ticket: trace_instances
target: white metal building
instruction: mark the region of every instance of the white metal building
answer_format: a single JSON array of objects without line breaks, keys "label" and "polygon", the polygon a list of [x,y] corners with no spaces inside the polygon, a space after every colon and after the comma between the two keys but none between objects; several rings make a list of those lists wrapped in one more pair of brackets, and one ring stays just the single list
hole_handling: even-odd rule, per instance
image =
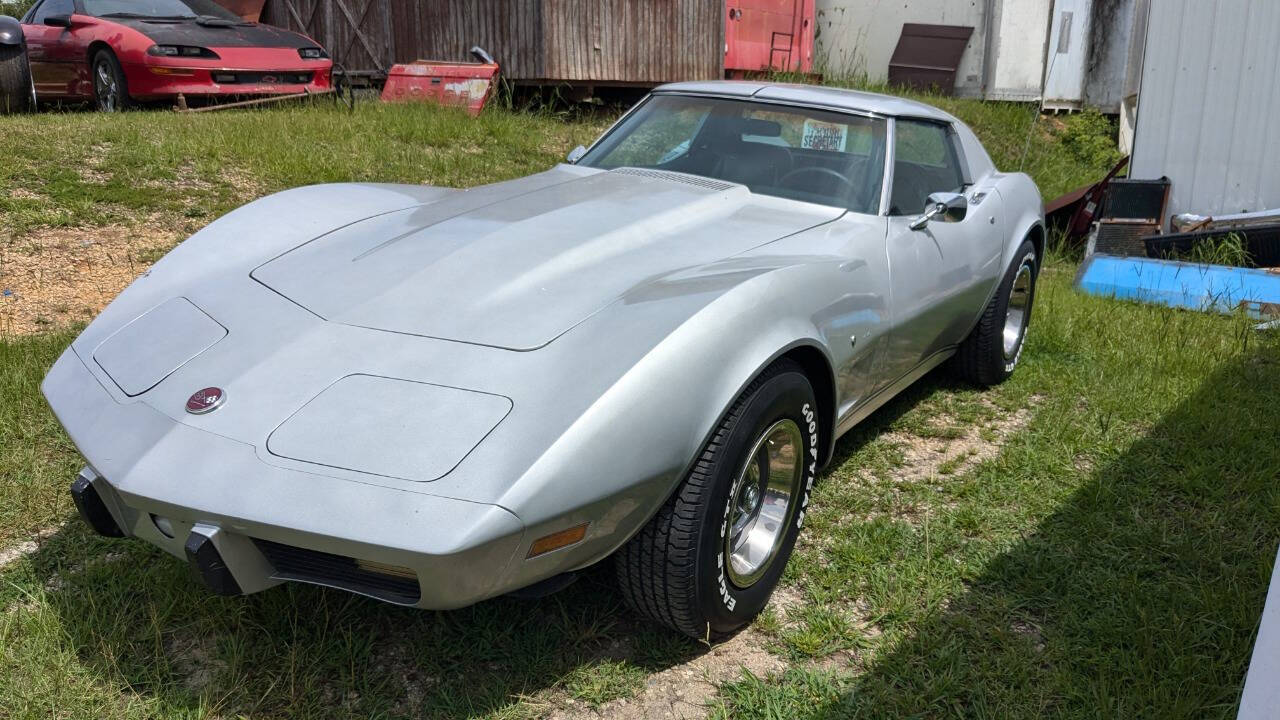
[{"label": "white metal building", "polygon": [[1138,12],[1145,0],[816,0],[816,46],[822,72],[832,76],[862,76],[872,82],[886,81],[889,62],[905,23],[966,26],[974,29],[957,70],[955,93],[959,96],[1001,100],[1041,102],[1050,109],[1076,109],[1086,105],[1117,113],[1125,90],[1125,73]]},{"label": "white metal building", "polygon": [[[956,78],[956,94],[965,97],[981,97],[983,81],[983,61],[987,36],[984,2],[949,0],[816,0],[815,43],[823,72],[835,76],[865,76],[872,82],[887,81],[888,65],[905,22],[974,27],[974,31],[962,57]],[[1032,0],[1046,3],[1052,0]]]},{"label": "white metal building", "polygon": [[1280,208],[1280,58],[1280,3],[1273,0],[1156,0],[1150,4],[1137,96],[1130,177],[1149,179],[1167,176],[1172,180],[1169,213],[1192,212],[1207,215]]}]

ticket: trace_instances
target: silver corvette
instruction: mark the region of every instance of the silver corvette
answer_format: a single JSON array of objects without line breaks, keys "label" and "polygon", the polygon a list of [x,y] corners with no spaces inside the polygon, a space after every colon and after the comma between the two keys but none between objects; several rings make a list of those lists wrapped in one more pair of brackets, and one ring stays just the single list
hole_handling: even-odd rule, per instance
[{"label": "silver corvette", "polygon": [[814,479],[838,437],[916,379],[948,359],[961,377],[981,386],[999,383],[1014,370],[1023,347],[1045,238],[1040,193],[1027,175],[999,172],[970,129],[928,105],[880,95],[808,86],[714,82],[663,85],[632,109],[596,142],[545,173],[466,190],[391,184],[322,185],[289,190],[243,206],[193,235],[119,295],[52,366],[42,390],[88,464],[71,485],[80,513],[100,534],[140,538],[186,560],[218,594],[252,593],[289,580],[339,588],[398,604],[448,610],[512,591],[551,592],[594,563],[615,562],[620,594],[635,610],[692,637],[717,637],[743,626],[763,608],[786,564],[804,519]]}]

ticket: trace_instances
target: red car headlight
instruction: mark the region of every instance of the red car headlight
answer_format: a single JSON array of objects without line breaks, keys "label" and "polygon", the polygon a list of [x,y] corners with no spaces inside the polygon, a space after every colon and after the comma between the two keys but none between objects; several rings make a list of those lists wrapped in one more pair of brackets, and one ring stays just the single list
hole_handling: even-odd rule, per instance
[{"label": "red car headlight", "polygon": [[167,57],[192,57],[208,59],[219,59],[219,55],[207,48],[194,46],[176,45],[152,45],[147,51],[148,55]]},{"label": "red car headlight", "polygon": [[324,49],[317,47],[304,47],[298,49],[299,56],[303,59],[313,60],[316,59],[324,59],[329,57],[327,53]]}]

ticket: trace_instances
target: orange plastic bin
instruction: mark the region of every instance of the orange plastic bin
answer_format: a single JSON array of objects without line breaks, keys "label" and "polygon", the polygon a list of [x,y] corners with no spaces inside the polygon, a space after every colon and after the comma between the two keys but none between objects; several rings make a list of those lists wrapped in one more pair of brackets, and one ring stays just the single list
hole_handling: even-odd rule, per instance
[{"label": "orange plastic bin", "polygon": [[485,51],[478,47],[473,47],[470,52],[481,62],[473,63],[443,62],[420,60],[412,63],[396,64],[390,69],[381,96],[382,101],[424,101],[463,107],[472,115],[478,115],[492,92],[495,76],[500,68]]}]

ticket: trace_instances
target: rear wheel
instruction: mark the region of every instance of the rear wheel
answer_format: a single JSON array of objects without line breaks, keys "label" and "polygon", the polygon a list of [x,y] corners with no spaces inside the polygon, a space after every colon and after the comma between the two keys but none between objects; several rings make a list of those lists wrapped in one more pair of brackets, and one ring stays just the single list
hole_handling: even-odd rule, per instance
[{"label": "rear wheel", "polygon": [[814,391],[799,366],[787,360],[770,365],[734,402],[687,477],[653,519],[616,556],[617,575],[624,599],[634,610],[691,637],[712,640],[744,627],[763,609],[784,570],[802,523],[816,470],[819,432]]},{"label": "rear wheel", "polygon": [[1014,254],[1015,261],[1008,269],[995,295],[990,301],[977,325],[959,348],[953,360],[955,370],[962,379],[980,386],[990,386],[1004,381],[1011,375],[1021,356],[1030,320],[1038,271],[1038,257],[1033,243],[1026,239]]},{"label": "rear wheel", "polygon": [[116,112],[126,109],[132,105],[123,71],[115,55],[108,49],[98,50],[93,59],[92,72],[95,102],[98,110],[105,112]]},{"label": "rear wheel", "polygon": [[30,68],[25,48],[21,46],[0,45],[0,114],[27,112],[34,109],[34,93]]}]

